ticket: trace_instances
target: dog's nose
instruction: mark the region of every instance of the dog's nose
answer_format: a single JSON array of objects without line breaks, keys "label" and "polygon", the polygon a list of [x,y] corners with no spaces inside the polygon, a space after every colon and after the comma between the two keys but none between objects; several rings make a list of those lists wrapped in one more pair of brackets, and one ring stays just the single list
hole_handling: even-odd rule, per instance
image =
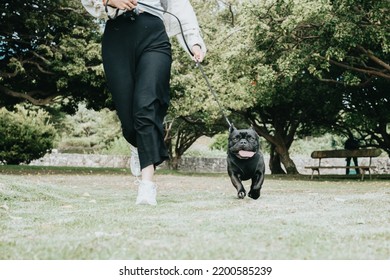
[{"label": "dog's nose", "polygon": [[240,144],[240,145],[244,145],[248,142],[244,139],[241,139]]}]

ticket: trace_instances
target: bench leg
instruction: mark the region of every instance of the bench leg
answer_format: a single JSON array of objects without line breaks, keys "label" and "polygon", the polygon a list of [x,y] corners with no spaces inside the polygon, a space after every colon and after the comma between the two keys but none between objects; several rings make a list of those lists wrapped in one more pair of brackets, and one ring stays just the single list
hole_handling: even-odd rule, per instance
[{"label": "bench leg", "polygon": [[314,172],[317,171],[318,175],[319,178],[320,174],[319,168],[312,168],[311,181],[314,177]]},{"label": "bench leg", "polygon": [[372,179],[371,169],[369,168],[362,168],[361,171],[362,177],[361,175],[361,179],[363,182],[365,175],[366,171],[368,171],[369,177],[371,181]]}]

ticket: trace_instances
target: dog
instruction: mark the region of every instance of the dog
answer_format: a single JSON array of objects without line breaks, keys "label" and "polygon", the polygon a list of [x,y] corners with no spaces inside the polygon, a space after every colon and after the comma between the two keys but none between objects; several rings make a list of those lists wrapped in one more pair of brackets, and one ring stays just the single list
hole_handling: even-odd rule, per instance
[{"label": "dog", "polygon": [[260,193],[264,180],[265,167],[263,155],[260,151],[259,138],[256,132],[253,128],[247,129],[236,129],[232,124],[229,130],[227,158],[227,171],[233,185],[236,189],[238,198],[243,199],[246,195],[246,191],[241,181],[252,180],[248,196],[255,200],[260,197]]}]

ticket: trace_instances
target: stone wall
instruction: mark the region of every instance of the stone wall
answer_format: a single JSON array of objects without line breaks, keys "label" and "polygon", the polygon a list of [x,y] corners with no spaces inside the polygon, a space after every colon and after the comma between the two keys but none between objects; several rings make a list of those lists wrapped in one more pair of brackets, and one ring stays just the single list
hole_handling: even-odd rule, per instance
[{"label": "stone wall", "polygon": [[32,161],[29,165],[40,166],[57,166],[80,167],[97,167],[120,168],[129,168],[130,157],[126,156],[96,155],[98,154],[78,154],[58,153],[52,152],[54,153],[47,154],[43,157],[37,160]]},{"label": "stone wall", "polygon": [[[194,158],[183,158],[179,165],[180,170],[184,171],[193,172],[226,172],[226,158],[204,158],[200,157]],[[318,165],[318,160],[314,160],[310,158],[306,158],[302,156],[297,156],[292,158],[300,174],[311,174],[311,169],[304,168],[307,166],[314,166]],[[390,174],[390,159],[388,158],[381,157],[379,158],[372,159],[372,165],[376,166],[376,168],[372,169],[372,174]],[[337,165],[342,166],[346,164],[345,159],[323,159],[320,165],[326,166]],[[320,174],[345,174],[345,169],[322,169]],[[269,156],[264,156],[266,170],[266,174],[271,174],[268,164],[269,160]],[[363,165],[368,164],[368,159],[359,159],[359,164]]]},{"label": "stone wall", "polygon": [[[61,166],[84,167],[101,167],[124,168],[129,168],[130,157],[126,156],[99,155],[91,154],[64,154],[55,152],[46,155],[42,158],[31,162],[30,165],[45,166]],[[226,158],[215,158],[193,157],[184,157],[179,164],[179,170],[187,172],[201,172],[224,173],[226,172]],[[305,166],[313,165],[317,165],[319,161],[303,156],[297,156],[292,158],[296,165],[298,170],[301,174],[311,174],[311,169],[306,169]],[[372,164],[376,166],[372,173],[375,174],[390,174],[390,159],[387,157],[372,158],[373,163]],[[322,159],[322,165],[345,165],[345,159]],[[346,174],[344,169],[326,169],[321,170],[321,174]],[[271,174],[268,166],[269,156],[264,156],[266,167],[266,174]],[[368,159],[359,159],[359,164],[363,164],[367,163]],[[167,168],[164,164],[160,168]]]}]

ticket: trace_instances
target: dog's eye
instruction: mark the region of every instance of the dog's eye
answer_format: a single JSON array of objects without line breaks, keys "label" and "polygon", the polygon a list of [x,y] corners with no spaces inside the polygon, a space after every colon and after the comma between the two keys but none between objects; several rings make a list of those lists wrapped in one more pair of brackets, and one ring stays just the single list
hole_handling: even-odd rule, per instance
[{"label": "dog's eye", "polygon": [[241,137],[237,135],[236,136],[232,136],[230,139],[231,141],[235,143],[239,141],[240,141]]}]

